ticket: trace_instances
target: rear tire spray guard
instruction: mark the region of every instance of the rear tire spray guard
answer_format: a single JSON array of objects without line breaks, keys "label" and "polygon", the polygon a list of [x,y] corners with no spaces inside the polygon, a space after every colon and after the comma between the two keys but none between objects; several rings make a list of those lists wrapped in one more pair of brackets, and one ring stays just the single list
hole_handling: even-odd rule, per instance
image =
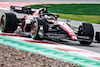
[{"label": "rear tire spray guard", "polygon": [[86,67],[100,67],[100,61],[99,60],[91,59],[93,58],[82,57],[81,55],[81,57],[78,55],[74,54],[59,50],[47,47],[45,47],[39,44],[26,42],[25,41],[21,41],[16,39],[16,41],[14,38],[2,36],[0,34],[0,43],[1,45],[5,45],[9,46],[22,50],[30,52],[39,54],[54,58],[68,62],[74,63],[81,66]]}]

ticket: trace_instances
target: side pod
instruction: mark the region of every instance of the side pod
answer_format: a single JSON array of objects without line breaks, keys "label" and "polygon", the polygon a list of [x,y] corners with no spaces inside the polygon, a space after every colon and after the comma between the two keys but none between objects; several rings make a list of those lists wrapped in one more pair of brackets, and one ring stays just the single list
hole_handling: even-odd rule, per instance
[{"label": "side pod", "polygon": [[95,39],[97,42],[98,43],[100,43],[100,32],[96,32]]}]

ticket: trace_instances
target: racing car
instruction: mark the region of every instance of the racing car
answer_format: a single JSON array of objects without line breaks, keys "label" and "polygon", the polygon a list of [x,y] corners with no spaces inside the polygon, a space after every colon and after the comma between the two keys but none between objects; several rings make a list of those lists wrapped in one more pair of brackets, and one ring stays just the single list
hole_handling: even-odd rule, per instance
[{"label": "racing car", "polygon": [[[77,28],[72,26],[67,23],[68,22],[58,21],[59,14],[58,16],[58,14],[50,13],[51,12],[46,9],[50,6],[44,5],[42,6],[46,8],[44,8],[36,9],[28,7],[27,7],[11,6],[10,9],[11,12],[7,13],[4,13],[1,17],[0,28],[1,26],[1,31],[5,33],[14,33],[18,34],[22,36],[29,36],[34,39],[37,40],[42,40],[48,38],[48,39],[57,40],[65,39],[68,40],[78,41],[81,43],[79,44],[84,44],[89,45],[93,42],[94,34],[94,29],[92,24],[90,23],[81,23],[79,27]],[[26,14],[28,15],[21,17],[23,18],[17,18],[16,14],[15,13],[15,12],[20,13]],[[95,38],[97,42],[100,42],[100,36],[98,31],[97,33],[96,38]],[[76,32],[74,32],[74,30],[75,28],[79,30]]]}]

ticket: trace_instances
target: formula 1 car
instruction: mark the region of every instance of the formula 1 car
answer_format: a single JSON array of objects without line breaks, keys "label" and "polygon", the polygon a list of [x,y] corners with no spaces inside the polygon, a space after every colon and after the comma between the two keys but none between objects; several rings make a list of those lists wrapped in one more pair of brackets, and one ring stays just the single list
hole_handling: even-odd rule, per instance
[{"label": "formula 1 car", "polygon": [[[41,40],[45,38],[47,38],[57,40],[65,39],[70,40],[78,41],[81,43],[79,44],[84,44],[88,45],[92,43],[93,42],[94,34],[94,30],[92,24],[88,23],[82,23],[77,29],[79,30],[76,32],[74,32],[74,28],[76,28],[71,26],[66,22],[58,21],[58,19],[59,15],[52,13],[51,13],[47,10],[47,6],[48,8],[49,6],[44,5],[45,8],[35,9],[28,7],[27,8],[25,7],[12,6],[11,5],[10,10],[13,11],[13,14],[12,12],[10,13],[6,13],[1,16],[1,24],[0,22],[1,31],[7,33],[14,33],[25,36],[30,36],[34,39],[37,40]],[[17,18],[17,17],[14,12],[15,12],[20,13],[22,13],[27,14],[27,15],[21,18]],[[100,36],[97,32],[96,38],[95,38],[99,43],[100,39]]]}]

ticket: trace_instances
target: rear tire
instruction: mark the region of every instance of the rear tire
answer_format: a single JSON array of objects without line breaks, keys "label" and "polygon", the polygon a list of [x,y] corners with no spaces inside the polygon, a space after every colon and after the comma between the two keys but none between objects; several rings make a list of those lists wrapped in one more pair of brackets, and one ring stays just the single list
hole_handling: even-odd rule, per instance
[{"label": "rear tire", "polygon": [[7,33],[13,33],[17,28],[17,18],[15,14],[11,13],[6,13],[4,14],[3,14],[1,18],[1,22],[0,27],[1,27],[1,31]]},{"label": "rear tire", "polygon": [[93,24],[87,23],[82,23],[82,25],[80,27],[79,25],[78,36],[86,36],[90,37],[91,42],[85,41],[80,41],[79,40],[80,44],[85,45],[90,45],[92,43],[94,35],[94,29],[92,25]]}]

